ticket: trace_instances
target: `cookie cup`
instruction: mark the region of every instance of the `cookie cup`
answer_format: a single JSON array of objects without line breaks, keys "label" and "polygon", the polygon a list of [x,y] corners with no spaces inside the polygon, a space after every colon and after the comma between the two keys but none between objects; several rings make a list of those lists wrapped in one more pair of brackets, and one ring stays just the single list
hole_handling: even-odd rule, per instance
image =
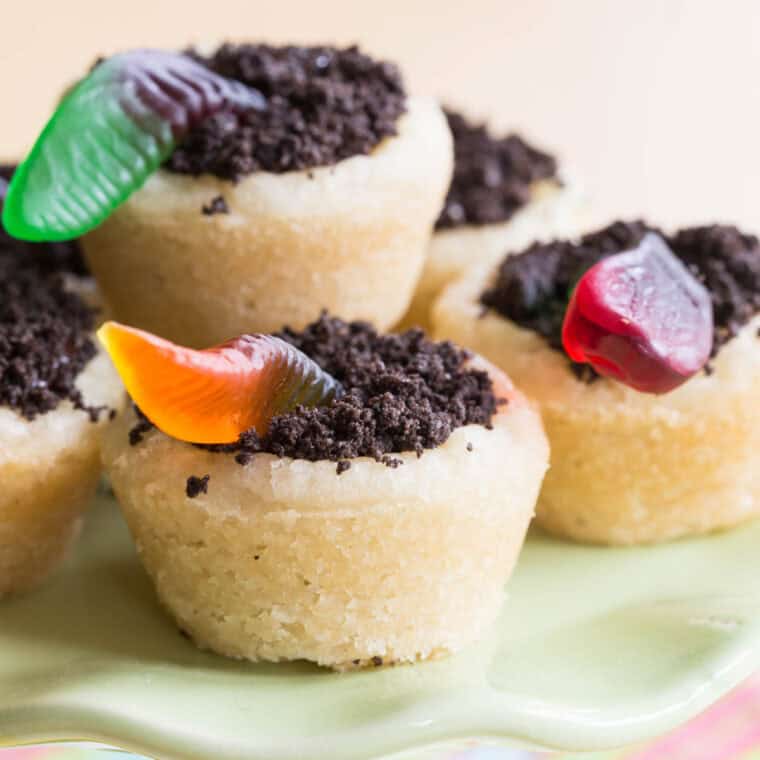
[{"label": "cookie cup", "polygon": [[581,227],[584,210],[583,196],[576,187],[550,180],[534,183],[531,190],[531,199],[508,220],[499,224],[468,225],[436,231],[431,239],[422,273],[409,308],[399,327],[421,326],[428,330],[432,327],[431,312],[434,301],[446,286],[475,268],[494,265],[510,251],[519,251],[536,241],[576,234]]},{"label": "cookie cup", "polygon": [[[499,613],[504,587],[520,552],[549,456],[538,414],[498,371],[493,370],[509,403],[495,416],[492,431],[478,425],[456,429],[445,444],[420,456],[399,454],[403,464],[393,469],[366,457],[352,459],[350,469],[337,476],[335,462],[312,462],[259,454],[246,466],[237,465],[233,456],[207,452],[153,431],[138,445],[130,448],[126,433],[135,420],[131,412],[120,416],[104,438],[103,460],[145,566],[165,607],[200,647],[236,658],[273,661],[305,659],[338,669],[425,659],[457,650],[480,635]],[[189,475],[210,475],[207,493],[187,499],[184,486]]]},{"label": "cookie cup", "polygon": [[[41,583],[59,565],[79,531],[82,515],[92,499],[100,476],[99,439],[107,413],[101,413],[99,423],[92,423],[86,412],[76,410],[69,401],[29,422],[11,409],[0,407],[0,481],[3,485],[0,495],[0,596],[27,591]],[[123,390],[108,358],[100,352],[82,371],[76,382],[87,404],[114,407],[121,402]]]},{"label": "cookie cup", "polygon": [[[384,140],[370,155],[352,157],[333,166],[282,174],[260,172],[243,177],[237,184],[208,176],[194,177],[160,170],[83,243],[86,258],[116,318],[186,345],[207,346],[244,332],[272,332],[287,323],[297,329],[317,318],[323,308],[348,320],[365,319],[382,329],[396,323],[407,308],[421,271],[433,223],[442,205],[452,171],[452,139],[439,105],[426,98],[409,98],[407,113],[399,119],[397,136]],[[203,215],[201,208],[220,194],[227,202],[229,214]]]},{"label": "cookie cup", "polygon": [[550,349],[542,338],[489,310],[484,316],[478,298],[490,282],[492,271],[482,270],[448,287],[434,306],[435,331],[479,352],[511,375],[517,385],[539,405],[551,448],[551,467],[543,485],[537,507],[537,523],[554,534],[583,542],[617,545],[657,542],[728,528],[760,514],[760,317],[756,318],[718,352],[711,374],[699,373],[676,390],[661,396],[643,394],[611,380],[599,379],[589,385],[575,378],[563,353]]}]

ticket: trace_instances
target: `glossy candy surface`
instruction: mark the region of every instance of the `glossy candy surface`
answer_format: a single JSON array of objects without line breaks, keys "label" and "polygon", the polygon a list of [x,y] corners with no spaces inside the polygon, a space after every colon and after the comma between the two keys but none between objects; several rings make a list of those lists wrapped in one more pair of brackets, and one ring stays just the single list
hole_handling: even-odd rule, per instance
[{"label": "glossy candy surface", "polygon": [[3,212],[3,225],[12,236],[31,241],[53,241],[73,239],[93,229],[145,182],[192,127],[213,114],[225,110],[239,112],[266,107],[265,99],[258,91],[218,75],[187,56],[158,50],[138,50],[111,57],[99,64],[65,96],[11,182]]},{"label": "glossy candy surface", "polygon": [[195,350],[179,346],[150,333],[113,322],[106,322],[97,333],[110,355],[132,399],[153,424],[165,433],[177,439],[197,443],[233,443],[243,431],[254,428],[259,435],[264,435],[273,416],[294,409],[297,405],[316,406],[328,402],[342,393],[340,384],[298,349],[276,337],[265,335],[243,335],[211,349]]},{"label": "glossy candy surface", "polygon": [[643,392],[660,394],[676,388],[704,367],[710,355],[713,338],[712,306],[709,293],[670,250],[659,235],[650,232],[635,249],[605,258],[587,271],[580,280],[571,298],[563,326],[563,346],[573,360],[590,363],[599,374],[615,379]]}]

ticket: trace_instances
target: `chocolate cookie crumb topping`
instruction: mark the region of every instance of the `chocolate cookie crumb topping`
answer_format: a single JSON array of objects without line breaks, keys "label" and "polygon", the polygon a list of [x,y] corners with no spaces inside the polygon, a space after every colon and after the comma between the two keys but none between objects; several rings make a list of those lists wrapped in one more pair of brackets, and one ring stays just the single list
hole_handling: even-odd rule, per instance
[{"label": "chocolate cookie crumb topping", "polygon": [[399,72],[391,63],[373,60],[354,47],[345,48],[225,44],[207,58],[193,52],[194,57],[217,73],[256,88],[267,98],[267,110],[249,112],[240,117],[230,114],[221,114],[208,119],[188,136],[168,160],[166,167],[173,171],[195,175],[209,173],[233,181],[256,171],[283,172],[332,165],[343,159],[369,153],[383,138],[397,134],[397,120],[405,110],[405,92]]},{"label": "chocolate cookie crumb topping", "polygon": [[[586,235],[575,241],[561,240],[534,244],[520,254],[508,256],[499,267],[494,285],[482,294],[481,302],[517,324],[542,336],[552,348],[563,352],[561,335],[563,322],[570,295],[576,283],[589,268],[604,258],[636,247],[647,232],[663,233],[641,221],[626,222],[618,221],[605,228]],[[671,237],[663,236],[672,250],[705,286],[712,297],[714,321],[712,356],[760,311],[760,244],[757,237],[744,234],[733,226],[713,225],[681,230]],[[580,379],[589,381],[598,376],[589,365],[572,365]]]},{"label": "chocolate cookie crumb topping", "polygon": [[485,125],[469,123],[460,113],[445,111],[454,138],[455,160],[454,176],[442,211],[435,226],[440,229],[468,224],[479,225],[506,221],[522,206],[530,200],[531,183],[541,180],[555,178],[557,173],[557,162],[553,157],[536,149],[514,134],[499,138],[492,136]]},{"label": "chocolate cookie crumb topping", "polygon": [[756,236],[743,233],[733,226],[723,225],[713,225],[682,229],[669,239],[670,246],[706,287],[712,299],[714,320],[715,324],[712,357],[727,342],[760,311],[760,242]]},{"label": "chocolate cookie crumb topping", "polygon": [[144,435],[152,430],[154,426],[151,422],[136,405],[134,408],[137,419],[137,423],[129,430],[129,442],[132,447],[142,442]]},{"label": "chocolate cookie crumb topping", "polygon": [[88,413],[92,421],[96,420],[103,408],[87,406],[75,384],[76,378],[96,352],[90,333],[94,326],[94,311],[78,295],[66,290],[63,273],[70,272],[71,256],[74,251],[72,246],[22,243],[0,232],[0,405],[9,407],[29,420],[54,409],[64,400],[72,401],[75,407]]},{"label": "chocolate cookie crumb topping", "polygon": [[[201,447],[213,451],[234,453],[239,464],[246,464],[259,452],[313,461],[326,460],[336,462],[336,471],[345,472],[352,458],[368,456],[391,467],[398,467],[403,461],[390,454],[412,451],[419,455],[444,443],[456,428],[470,424],[490,425],[498,404],[487,372],[464,367],[469,354],[448,342],[431,342],[417,328],[399,335],[380,335],[370,324],[359,322],[348,323],[324,315],[301,332],[285,329],[279,336],[304,352],[342,383],[346,393],[328,405],[314,408],[299,407],[296,411],[274,417],[265,436],[259,437],[254,430],[246,431],[235,444]],[[139,426],[142,434],[142,419],[130,434],[130,440]]]},{"label": "chocolate cookie crumb topping", "polygon": [[188,498],[195,498],[201,494],[206,494],[208,490],[208,484],[211,476],[207,474],[201,477],[193,476],[188,477],[186,485],[186,494]]},{"label": "chocolate cookie crumb topping", "polygon": [[463,368],[468,355],[449,342],[435,343],[427,339],[421,330],[411,330],[400,335],[380,335],[367,323],[346,323],[338,319],[324,316],[301,332],[286,330],[279,335],[304,352],[344,385],[345,393],[341,398],[324,407],[304,409],[274,418],[266,437],[260,442],[262,449],[278,455],[313,460],[349,460],[359,456],[369,456],[391,467],[397,467],[402,460],[387,455],[407,451],[421,452],[443,444],[457,427],[469,424],[489,424],[497,406],[488,373]]},{"label": "chocolate cookie crumb topping", "polygon": [[217,214],[229,214],[229,208],[224,197],[220,195],[213,198],[209,203],[202,206],[202,212],[204,215],[211,216]]},{"label": "chocolate cookie crumb topping", "polygon": [[481,303],[521,326],[535,332],[544,337],[552,348],[562,351],[561,329],[572,289],[586,270],[605,257],[636,246],[650,229],[641,221],[631,223],[617,222],[599,231],[585,235],[577,241],[557,240],[546,243],[535,243],[521,253],[506,257],[499,267],[494,285],[482,294]]}]

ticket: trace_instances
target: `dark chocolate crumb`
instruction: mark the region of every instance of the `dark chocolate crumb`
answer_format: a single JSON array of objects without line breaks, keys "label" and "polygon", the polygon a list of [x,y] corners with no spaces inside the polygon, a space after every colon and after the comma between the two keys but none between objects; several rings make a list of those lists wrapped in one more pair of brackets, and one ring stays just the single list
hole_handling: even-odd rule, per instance
[{"label": "dark chocolate crumb", "polygon": [[132,447],[142,442],[145,434],[151,431],[154,427],[152,423],[142,412],[136,405],[134,408],[137,419],[137,423],[129,430],[129,442]]},{"label": "dark chocolate crumb", "polygon": [[224,197],[221,195],[216,195],[209,203],[202,206],[202,213],[205,215],[210,216],[218,214],[229,214],[229,208]]},{"label": "dark chocolate crumb", "polygon": [[268,100],[264,111],[250,111],[239,117],[225,112],[209,118],[192,131],[167,161],[166,167],[173,171],[196,175],[207,173],[233,181],[258,170],[277,173],[332,165],[345,158],[369,153],[383,138],[396,135],[398,118],[404,113],[406,96],[399,71],[391,63],[373,60],[354,47],[345,48],[223,44],[211,57],[192,55],[215,72],[257,88]]},{"label": "dark chocolate crumb", "polygon": [[[0,228],[0,405],[10,407],[28,420],[57,408],[62,401],[68,400],[78,409],[85,411],[93,422],[106,407],[87,406],[76,384],[76,378],[97,352],[91,334],[95,324],[95,310],[86,304],[80,296],[67,289],[64,275],[79,274],[78,250],[74,244],[32,244],[13,239]],[[13,174],[13,167],[0,167],[0,175],[8,179]],[[0,189],[0,211],[5,187],[5,181]]]},{"label": "dark chocolate crumb", "polygon": [[359,659],[354,659],[353,661],[352,659],[352,664],[356,666],[357,666],[360,664],[361,660]]},{"label": "dark chocolate crumb", "polygon": [[351,462],[346,460],[340,460],[337,462],[336,471],[337,475],[340,475],[347,471],[351,468]]},{"label": "dark chocolate crumb", "polygon": [[253,559],[256,561],[258,561],[260,559],[260,555],[254,555]]},{"label": "dark chocolate crumb", "polygon": [[138,422],[129,432],[129,442],[132,447],[142,442],[145,433],[150,431],[153,427],[152,423]]},{"label": "dark chocolate crumb", "polygon": [[455,161],[454,174],[443,209],[436,223],[438,229],[470,224],[476,225],[491,224],[506,221],[520,208],[530,200],[531,186],[536,181],[557,177],[557,162],[553,157],[536,149],[514,133],[500,138],[492,136],[485,125],[471,123],[461,114],[447,110],[446,115],[454,140]]},{"label": "dark chocolate crumb", "polygon": [[535,243],[519,254],[506,257],[500,266],[493,286],[482,294],[481,302],[484,307],[491,308],[521,326],[534,331],[546,339],[552,348],[562,350],[561,329],[570,295],[577,281],[587,269],[605,257],[636,246],[650,228],[641,222],[624,223],[617,222],[604,229],[584,236],[579,241],[557,240],[546,243]]},{"label": "dark chocolate crumb", "polygon": [[466,450],[469,452],[472,452],[474,447],[473,448],[473,444],[470,442],[468,442],[466,446]]},{"label": "dark chocolate crumb", "polygon": [[672,249],[706,287],[712,299],[715,330],[712,353],[713,358],[722,346],[737,334],[760,310],[760,242],[756,236],[743,233],[733,226],[723,225],[713,225],[682,229],[668,240]]},{"label": "dark chocolate crumb", "polygon": [[[380,335],[369,323],[347,322],[324,315],[300,332],[287,329],[278,335],[301,350],[344,385],[344,395],[325,406],[313,408],[298,407],[295,411],[274,417],[265,436],[260,438],[253,429],[242,434],[236,444],[200,445],[204,450],[234,454],[239,464],[247,464],[256,453],[265,452],[279,456],[312,461],[327,460],[339,463],[363,456],[371,457],[389,467],[397,467],[404,462],[391,454],[409,451],[421,454],[444,443],[456,428],[473,423],[489,427],[498,404],[487,372],[464,367],[469,354],[449,342],[431,342],[419,328],[400,334]],[[143,417],[130,434],[130,440],[145,433]]]},{"label": "dark chocolate crumb", "polygon": [[109,419],[111,419],[110,414],[113,410],[106,405],[85,405],[80,407],[76,406],[84,411],[89,417],[91,422],[96,422],[100,419],[100,415],[105,412],[109,412]]},{"label": "dark chocolate crumb", "polygon": [[188,498],[195,498],[201,494],[206,494],[208,490],[208,484],[211,476],[207,474],[201,477],[193,476],[188,477],[186,485],[186,494]]},{"label": "dark chocolate crumb", "polygon": [[378,667],[382,666],[383,664],[383,658],[380,656],[373,656],[371,659],[373,666]]},{"label": "dark chocolate crumb", "polygon": [[577,379],[586,384],[591,384],[597,381],[600,377],[600,376],[593,367],[589,364],[570,361],[570,368]]},{"label": "dark chocolate crumb", "polygon": [[391,467],[398,467],[403,460],[388,455],[405,451],[421,453],[444,443],[456,427],[469,424],[489,424],[497,406],[488,373],[465,368],[466,353],[449,342],[435,343],[427,339],[421,330],[415,329],[399,335],[379,335],[370,324],[359,322],[348,323],[324,315],[301,332],[285,329],[279,336],[307,354],[342,384],[346,392],[340,398],[323,407],[303,408],[274,418],[265,437],[261,440],[252,430],[244,433],[237,445],[239,451],[255,454],[260,451],[298,459],[342,461],[366,455]]},{"label": "dark chocolate crumb", "polygon": [[[636,247],[647,232],[662,234],[658,229],[639,221],[627,222],[617,221],[607,227],[581,237],[578,241],[562,240],[534,244],[521,253],[506,257],[498,269],[495,283],[481,295],[481,303],[522,327],[540,334],[554,350],[562,351],[561,330],[569,298],[576,283],[589,268],[606,257]],[[744,234],[733,226],[713,225],[681,230],[671,237],[663,236],[675,255],[684,262],[710,293],[713,305],[714,328],[712,358],[760,309],[760,244],[755,236]],[[589,382],[599,377],[590,365],[570,363],[580,380]]]}]

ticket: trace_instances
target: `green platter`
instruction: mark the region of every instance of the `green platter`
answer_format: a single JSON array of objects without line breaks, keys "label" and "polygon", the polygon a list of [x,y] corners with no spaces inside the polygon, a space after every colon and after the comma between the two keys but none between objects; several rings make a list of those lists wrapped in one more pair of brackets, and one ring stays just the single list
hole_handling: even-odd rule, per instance
[{"label": "green platter", "polygon": [[41,592],[0,603],[0,746],[59,740],[94,740],[159,758],[234,760],[363,760],[382,757],[412,758],[431,746],[461,747],[468,737],[508,746],[523,745],[570,750],[593,750],[619,746],[659,734],[694,716],[760,666],[760,522],[729,533],[652,548],[608,550],[567,544],[536,533],[530,537],[507,595],[500,622],[481,643],[445,661],[340,675],[305,664],[250,665],[199,652],[177,630],[158,606],[149,582],[138,563],[129,535],[110,497],[101,494],[78,546],[62,571]]}]

